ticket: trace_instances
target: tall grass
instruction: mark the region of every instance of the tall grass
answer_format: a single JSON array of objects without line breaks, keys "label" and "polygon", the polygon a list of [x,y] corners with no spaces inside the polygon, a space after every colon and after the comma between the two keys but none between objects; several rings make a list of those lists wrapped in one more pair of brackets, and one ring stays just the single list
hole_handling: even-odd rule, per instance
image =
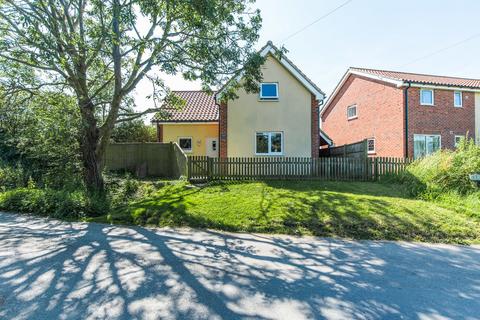
[{"label": "tall grass", "polygon": [[439,151],[431,155],[418,160],[409,165],[405,173],[400,176],[401,181],[405,184],[412,195],[424,198],[436,198],[452,192],[461,195],[465,195],[478,192],[478,188],[475,183],[470,180],[470,174],[475,173],[480,173],[480,147],[474,144],[473,139],[461,141],[458,149],[454,151],[446,150]]}]

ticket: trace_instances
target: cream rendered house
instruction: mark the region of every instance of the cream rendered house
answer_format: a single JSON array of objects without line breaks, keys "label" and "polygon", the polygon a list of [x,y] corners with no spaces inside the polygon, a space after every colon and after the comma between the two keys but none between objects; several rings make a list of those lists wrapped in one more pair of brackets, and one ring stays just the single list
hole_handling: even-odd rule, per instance
[{"label": "cream rendered house", "polygon": [[[263,79],[257,94],[246,93],[242,88],[237,92],[238,98],[234,100],[222,101],[222,92],[228,87],[228,83],[213,96],[209,96],[203,91],[174,92],[186,101],[186,105],[180,111],[164,106],[164,111],[157,114],[152,121],[157,123],[158,140],[165,142],[178,142],[180,146],[187,154],[226,157],[288,156],[293,157],[318,157],[320,144],[331,144],[330,139],[319,130],[319,107],[326,95],[269,41],[266,46],[261,49],[260,54],[267,59],[262,67]],[[241,74],[234,80],[241,81]]]}]

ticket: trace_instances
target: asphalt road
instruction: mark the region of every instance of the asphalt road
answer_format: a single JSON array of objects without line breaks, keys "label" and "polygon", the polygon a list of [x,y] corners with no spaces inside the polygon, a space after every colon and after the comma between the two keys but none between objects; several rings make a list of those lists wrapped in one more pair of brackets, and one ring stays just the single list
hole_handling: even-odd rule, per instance
[{"label": "asphalt road", "polygon": [[113,226],[100,224],[68,223],[29,216],[0,213],[0,318],[5,319],[309,319],[480,319],[480,247],[430,245],[399,242],[350,241],[309,237],[297,237],[235,234],[185,229],[155,229]]}]

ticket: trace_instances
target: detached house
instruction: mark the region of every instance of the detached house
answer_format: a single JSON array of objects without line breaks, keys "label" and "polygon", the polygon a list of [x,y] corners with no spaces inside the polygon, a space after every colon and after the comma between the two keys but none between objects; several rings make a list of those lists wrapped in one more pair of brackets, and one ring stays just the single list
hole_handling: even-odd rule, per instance
[{"label": "detached house", "polygon": [[480,136],[480,80],[390,71],[356,68],[350,68],[344,76],[321,111],[321,127],[337,146],[368,139],[368,151],[371,155],[395,157],[420,157],[442,148],[454,149],[462,137],[476,138],[478,143]]},{"label": "detached house", "polygon": [[[228,157],[283,156],[318,157],[320,144],[332,143],[319,129],[319,107],[326,95],[286,57],[278,54],[278,49],[269,41],[261,50],[260,54],[267,59],[262,67],[263,79],[258,94],[250,94],[241,89],[237,92],[238,98],[224,102],[220,100],[223,88],[213,96],[201,91],[175,91],[187,104],[179,110],[164,105],[163,110],[155,115],[151,122],[157,123],[158,142],[177,142],[186,154]],[[236,80],[241,82],[241,73]]]}]

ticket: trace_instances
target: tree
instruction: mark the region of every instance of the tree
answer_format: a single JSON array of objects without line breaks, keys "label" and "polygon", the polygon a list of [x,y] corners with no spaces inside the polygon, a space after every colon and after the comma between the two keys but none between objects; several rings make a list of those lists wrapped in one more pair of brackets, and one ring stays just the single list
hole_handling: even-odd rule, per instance
[{"label": "tree", "polygon": [[127,121],[129,122],[123,122],[117,125],[114,129],[111,137],[113,141],[118,143],[125,142],[157,142],[156,129],[155,127],[151,125],[146,125],[142,120],[136,119],[138,120]]},{"label": "tree", "polygon": [[240,70],[244,72],[242,84],[248,92],[256,90],[256,82],[261,79],[260,65],[263,59],[254,51],[253,46],[257,40],[261,22],[260,11],[249,8],[251,0],[40,0],[0,0],[0,58],[5,62],[21,65],[34,71],[35,77],[26,79],[10,77],[4,83],[7,93],[23,90],[37,95],[42,90],[71,92],[75,97],[81,118],[79,142],[84,170],[84,181],[89,191],[104,193],[104,184],[102,173],[105,150],[116,123],[133,120],[158,109],[152,108],[140,113],[131,112],[131,106],[127,106],[128,98],[139,82],[146,78],[152,82],[152,99],[169,98],[169,91],[159,75],[181,73],[187,80],[201,80],[205,89],[218,86]]}]

